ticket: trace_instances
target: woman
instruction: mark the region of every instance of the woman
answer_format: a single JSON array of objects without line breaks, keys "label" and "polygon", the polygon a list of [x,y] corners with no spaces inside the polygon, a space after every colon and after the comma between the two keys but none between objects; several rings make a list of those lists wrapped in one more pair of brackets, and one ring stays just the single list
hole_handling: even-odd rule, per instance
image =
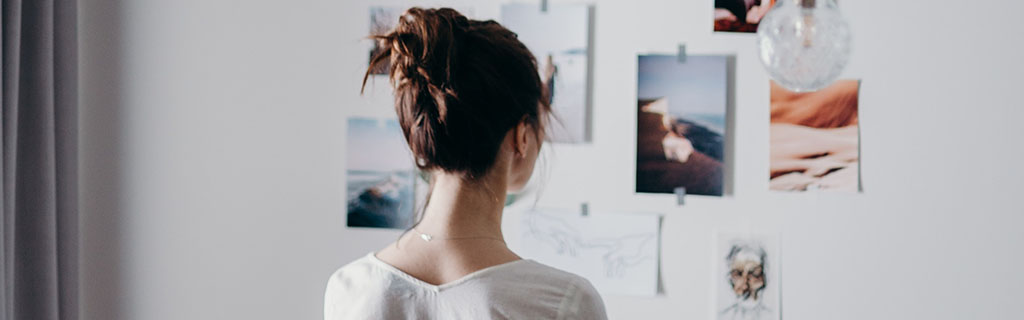
[{"label": "woman", "polygon": [[394,243],[338,269],[329,280],[325,296],[325,319],[606,319],[603,302],[587,279],[521,258],[507,248],[500,227],[506,192],[522,190],[531,175],[544,138],[544,122],[550,110],[533,56],[514,34],[495,22],[470,20],[452,9],[410,9],[403,14],[394,32],[374,37],[384,49],[372,60],[370,68],[390,61],[390,75],[395,91],[397,117],[420,169],[431,174],[431,190],[421,220]]}]

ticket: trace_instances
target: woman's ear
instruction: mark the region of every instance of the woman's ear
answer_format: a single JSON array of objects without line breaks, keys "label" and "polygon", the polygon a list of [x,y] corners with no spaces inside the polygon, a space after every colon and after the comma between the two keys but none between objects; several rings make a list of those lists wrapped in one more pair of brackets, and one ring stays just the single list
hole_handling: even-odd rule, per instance
[{"label": "woman's ear", "polygon": [[515,127],[514,146],[514,150],[518,158],[522,158],[526,156],[528,149],[528,124],[524,121],[520,121],[518,125]]},{"label": "woman's ear", "polygon": [[526,157],[527,153],[528,153],[530,140],[529,134],[530,126],[524,119],[518,123],[514,129],[514,151],[517,157],[520,158]]}]

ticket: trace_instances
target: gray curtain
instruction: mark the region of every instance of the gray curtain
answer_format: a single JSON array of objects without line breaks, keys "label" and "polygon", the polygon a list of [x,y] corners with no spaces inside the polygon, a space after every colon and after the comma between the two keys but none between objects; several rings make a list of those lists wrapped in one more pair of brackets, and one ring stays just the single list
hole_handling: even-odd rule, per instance
[{"label": "gray curtain", "polygon": [[77,0],[1,0],[2,4],[2,65],[2,119],[0,131],[2,135],[2,174],[0,216],[0,250],[2,254],[0,273],[3,289],[0,293],[0,316],[4,319],[78,319],[78,293],[77,114]]}]

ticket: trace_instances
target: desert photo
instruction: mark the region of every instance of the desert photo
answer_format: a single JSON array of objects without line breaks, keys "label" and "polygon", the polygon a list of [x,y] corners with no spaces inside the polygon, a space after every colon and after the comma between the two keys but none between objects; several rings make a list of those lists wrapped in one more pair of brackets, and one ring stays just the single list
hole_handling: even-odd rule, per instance
[{"label": "desert photo", "polygon": [[859,192],[859,141],[858,106],[859,80],[841,80],[820,91],[805,93],[794,93],[772,82],[771,86],[770,163],[770,189],[784,191],[829,190],[852,192]]}]

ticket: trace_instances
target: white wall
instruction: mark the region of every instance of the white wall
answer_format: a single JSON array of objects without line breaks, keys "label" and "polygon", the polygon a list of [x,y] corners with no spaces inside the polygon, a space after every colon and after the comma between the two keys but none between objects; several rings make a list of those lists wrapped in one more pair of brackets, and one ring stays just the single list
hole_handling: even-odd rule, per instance
[{"label": "white wall", "polygon": [[[575,206],[587,200],[593,209],[665,212],[662,259],[665,295],[655,298],[604,297],[614,319],[704,319],[710,317],[711,230],[734,226],[760,226],[782,232],[782,300],[786,319],[1003,319],[1017,317],[1023,296],[1024,205],[1019,204],[1024,178],[1020,95],[1024,31],[1018,18],[1024,7],[1021,1],[841,1],[855,32],[855,51],[847,75],[864,79],[860,98],[864,193],[855,195],[768,192],[768,84],[757,60],[752,36],[710,33],[712,0],[636,1],[596,0],[594,133],[591,145],[557,147],[542,206]],[[369,96],[360,98],[358,90],[366,57],[367,1],[83,0],[81,4],[83,309],[86,319],[319,319],[325,278],[336,268],[396,238],[396,232],[344,228],[344,118],[350,115],[387,115],[389,98],[382,84]],[[737,55],[733,193],[725,198],[690,197],[685,207],[674,206],[671,196],[633,195],[636,53],[671,50],[684,41],[691,52]],[[475,7],[476,17],[497,18],[501,1],[428,2]]]}]

